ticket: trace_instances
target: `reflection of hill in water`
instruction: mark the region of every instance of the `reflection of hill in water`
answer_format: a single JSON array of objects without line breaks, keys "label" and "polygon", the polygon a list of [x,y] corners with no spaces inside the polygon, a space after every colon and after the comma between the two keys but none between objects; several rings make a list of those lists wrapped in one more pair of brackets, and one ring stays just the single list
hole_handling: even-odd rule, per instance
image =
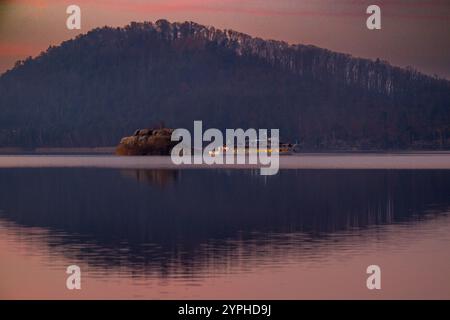
[{"label": "reflection of hill in water", "polygon": [[446,210],[450,204],[450,171],[339,171],[327,170],[305,171],[281,171],[279,175],[271,177],[260,177],[258,171],[194,170],[157,172],[78,169],[15,169],[0,171],[0,201],[1,217],[23,227],[41,227],[49,230],[51,235],[44,239],[56,252],[87,260],[92,264],[106,268],[120,264],[164,273],[179,272],[194,272],[209,264],[219,265],[232,263],[235,259],[258,255],[285,255],[298,252],[311,241],[326,239],[337,232],[345,232],[350,236],[354,229],[392,223],[420,221],[431,208],[437,211]]}]

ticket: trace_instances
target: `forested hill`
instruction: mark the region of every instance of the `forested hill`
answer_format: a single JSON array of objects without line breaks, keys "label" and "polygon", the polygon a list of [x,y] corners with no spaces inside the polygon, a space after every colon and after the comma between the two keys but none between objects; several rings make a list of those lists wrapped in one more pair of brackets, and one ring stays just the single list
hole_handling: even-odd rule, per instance
[{"label": "forested hill", "polygon": [[123,28],[99,28],[49,49],[35,58],[21,61],[0,77],[0,147],[27,147],[48,146],[63,147],[116,145],[122,136],[130,135],[137,128],[150,127],[163,121],[166,127],[192,127],[193,120],[203,120],[205,127],[230,128],[280,128],[281,139],[299,142],[306,149],[450,149],[450,86],[449,81],[426,76],[413,70],[394,67],[383,61],[362,59],[312,46],[292,45],[277,41],[267,41],[230,30],[220,30],[190,22],[174,23],[160,20],[155,23],[133,23]]}]

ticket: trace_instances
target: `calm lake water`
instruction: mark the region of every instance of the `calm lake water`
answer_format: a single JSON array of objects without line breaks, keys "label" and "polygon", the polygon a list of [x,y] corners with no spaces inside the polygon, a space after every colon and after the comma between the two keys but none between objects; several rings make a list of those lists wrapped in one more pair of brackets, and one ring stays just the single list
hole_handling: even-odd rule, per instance
[{"label": "calm lake water", "polygon": [[[307,298],[450,298],[450,170],[282,170],[276,176],[259,176],[259,170],[204,169],[200,170],[84,168],[9,168],[0,168],[0,298],[155,298],[159,299],[234,298],[302,299]],[[366,289],[366,267],[372,264],[380,265],[382,272],[382,289],[373,291]],[[80,266],[82,273],[82,290],[66,290],[66,267],[73,264]]]}]

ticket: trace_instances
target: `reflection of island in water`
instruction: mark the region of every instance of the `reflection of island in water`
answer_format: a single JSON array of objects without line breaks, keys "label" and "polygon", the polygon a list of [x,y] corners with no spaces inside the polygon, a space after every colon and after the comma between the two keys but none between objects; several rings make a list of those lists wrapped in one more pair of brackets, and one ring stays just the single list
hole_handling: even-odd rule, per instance
[{"label": "reflection of island in water", "polygon": [[124,171],[85,169],[0,169],[0,218],[27,231],[27,227],[39,227],[50,230],[45,240],[54,252],[84,260],[100,269],[123,265],[145,271],[166,274],[176,273],[191,274],[211,265],[226,266],[259,255],[271,255],[276,259],[292,255],[301,255],[311,248],[311,243],[318,243],[313,250],[318,250],[337,233],[344,234],[343,238],[350,237],[356,232],[360,234],[375,226],[399,223],[418,223],[427,217],[446,211],[450,205],[450,171],[322,170],[283,170],[277,176],[263,177],[257,171],[241,170],[187,170],[183,171],[155,170]]},{"label": "reflection of island in water", "polygon": [[136,169],[134,170],[131,169],[127,170],[121,170],[121,174],[125,177],[129,177],[134,179],[141,183],[146,183],[152,185],[163,187],[167,186],[175,182],[177,179],[179,172],[178,170],[164,169],[151,169],[153,170]]}]

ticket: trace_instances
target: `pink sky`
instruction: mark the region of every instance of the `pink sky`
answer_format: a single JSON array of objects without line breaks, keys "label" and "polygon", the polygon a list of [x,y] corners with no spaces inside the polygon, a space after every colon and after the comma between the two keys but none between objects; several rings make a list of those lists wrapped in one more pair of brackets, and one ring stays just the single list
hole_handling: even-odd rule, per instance
[{"label": "pink sky", "polygon": [[[16,60],[35,55],[44,50],[50,45],[55,45],[80,33],[84,33],[95,27],[107,25],[114,26],[123,26],[132,21],[155,21],[162,18],[172,21],[192,21],[221,28],[233,29],[256,36],[286,41],[292,43],[312,44],[337,51],[349,53],[359,57],[380,58],[400,66],[412,66],[426,73],[450,78],[450,0],[381,0],[377,1],[355,0],[179,0],[11,0],[0,0],[0,73],[11,68]],[[66,17],[65,8],[71,4],[78,4],[82,10],[82,31],[68,31],[65,26]],[[382,30],[370,31],[365,27],[366,9],[369,4],[378,4],[382,10]]]}]

